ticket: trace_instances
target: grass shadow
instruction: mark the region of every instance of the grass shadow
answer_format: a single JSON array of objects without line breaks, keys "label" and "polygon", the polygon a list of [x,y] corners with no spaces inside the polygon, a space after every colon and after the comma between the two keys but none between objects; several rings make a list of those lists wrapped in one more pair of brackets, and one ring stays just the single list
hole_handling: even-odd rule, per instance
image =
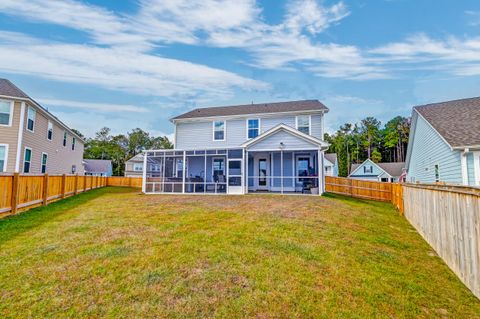
[{"label": "grass shadow", "polygon": [[109,187],[92,190],[52,203],[47,206],[37,207],[17,215],[13,215],[0,219],[0,246],[11,239],[27,231],[42,225],[63,214],[67,211],[94,199],[95,199],[107,193],[118,192],[131,192],[131,189],[125,189]]}]

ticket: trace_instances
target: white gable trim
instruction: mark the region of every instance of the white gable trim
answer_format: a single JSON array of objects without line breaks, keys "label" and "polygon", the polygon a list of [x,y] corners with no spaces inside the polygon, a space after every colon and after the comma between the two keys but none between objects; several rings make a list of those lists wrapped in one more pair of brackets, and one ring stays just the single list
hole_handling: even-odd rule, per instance
[{"label": "white gable trim", "polygon": [[[390,176],[390,174],[389,174],[382,168],[370,159],[367,159],[362,163],[352,172],[351,172],[349,176],[355,175],[353,174],[362,167],[368,162],[374,166],[375,166],[382,172]],[[379,176],[382,174],[379,174],[375,176]],[[374,176],[373,174],[372,176]]]},{"label": "white gable trim", "polygon": [[255,144],[274,134],[275,133],[283,130],[309,142],[322,148],[326,149],[330,145],[316,138],[303,133],[291,127],[284,124],[280,124],[263,133],[255,138],[248,141],[241,145],[241,146],[246,148]]}]

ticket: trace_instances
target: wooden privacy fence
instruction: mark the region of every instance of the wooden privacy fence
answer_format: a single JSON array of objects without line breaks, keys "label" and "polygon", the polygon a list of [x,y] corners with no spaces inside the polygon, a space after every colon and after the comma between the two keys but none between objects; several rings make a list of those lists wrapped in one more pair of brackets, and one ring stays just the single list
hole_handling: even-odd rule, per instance
[{"label": "wooden privacy fence", "polygon": [[109,186],[113,186],[132,187],[141,188],[142,186],[142,177],[108,177],[107,180],[107,185]]},{"label": "wooden privacy fence", "polygon": [[369,181],[338,177],[325,176],[325,184],[326,192],[336,193],[359,198],[383,201],[391,202],[398,208],[400,212],[403,212],[403,205],[402,188],[401,184],[380,182],[374,181]]},{"label": "wooden privacy fence", "polygon": [[12,175],[0,175],[0,215],[9,214],[14,214],[21,210],[25,210],[36,206],[45,205],[53,201],[60,199],[93,189],[106,186],[106,178],[94,176],[64,175],[26,175],[14,174]]},{"label": "wooden privacy fence", "polygon": [[456,186],[413,184],[403,184],[404,214],[407,219],[460,279],[480,299],[480,189],[468,187]]}]

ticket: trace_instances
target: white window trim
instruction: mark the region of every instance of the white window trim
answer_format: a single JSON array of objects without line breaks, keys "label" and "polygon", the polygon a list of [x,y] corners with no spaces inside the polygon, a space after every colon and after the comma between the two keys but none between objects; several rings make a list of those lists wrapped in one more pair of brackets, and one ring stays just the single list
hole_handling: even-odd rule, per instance
[{"label": "white window trim", "polygon": [[309,122],[309,128],[308,126],[309,130],[308,135],[311,135],[311,115],[297,115],[295,118],[296,125],[296,129],[299,130],[298,125],[298,118],[304,116],[308,116]]},{"label": "white window trim", "polygon": [[249,140],[254,139],[248,137],[249,128],[248,123],[251,120],[257,120],[258,122],[258,134],[257,136],[261,135],[261,119],[259,118],[247,118],[246,121],[246,140]]},{"label": "white window trim", "polygon": [[[225,120],[215,120],[213,121],[212,122],[212,140],[215,142],[225,141],[226,140],[227,128],[227,121]],[[218,122],[223,122],[224,124],[224,130],[223,139],[215,139],[215,123]]]},{"label": "white window trim", "polygon": [[212,157],[211,166],[211,175],[213,180],[214,174],[214,162],[216,159],[220,159],[223,160],[223,175],[226,176],[226,157],[220,157],[216,156],[218,157]]},{"label": "white window trim", "polygon": [[43,156],[45,155],[47,156],[47,160],[45,164],[45,173],[49,172],[48,171],[47,169],[48,161],[48,153],[44,152],[43,151],[40,159],[40,171],[43,175],[42,171],[43,161]]},{"label": "white window trim", "polygon": [[9,123],[7,124],[0,124],[0,127],[11,127],[13,122],[13,118],[14,114],[13,115],[14,109],[14,101],[4,100],[5,99],[0,99],[0,102],[9,102],[10,104],[9,119]]},{"label": "white window trim", "polygon": [[2,172],[6,172],[7,171],[8,159],[9,144],[0,144],[0,146],[6,147],[5,148],[5,154],[4,163],[4,167]]},{"label": "white window trim", "polygon": [[[54,125],[52,121],[50,120],[48,120],[47,127],[47,139],[48,141],[52,141],[54,137]],[[48,137],[49,132],[49,128],[50,124],[52,128],[52,137],[50,140]]]},{"label": "white window trim", "polygon": [[[36,121],[36,117],[37,113],[36,109],[30,106],[28,106],[27,109],[27,121],[26,130],[33,133],[35,132]],[[28,127],[28,123],[29,119],[28,112],[31,108],[34,112],[35,116],[33,122],[34,122],[33,127],[33,128],[31,131]]]},{"label": "white window trim", "polygon": [[475,186],[480,186],[480,151],[475,151],[477,152],[473,152],[474,160],[474,172],[475,182]]},{"label": "white window trim", "polygon": [[[143,170],[143,163],[133,163],[133,171],[136,172],[142,172]],[[136,165],[140,165],[142,167],[140,168],[142,169],[138,170],[135,169]]]},{"label": "white window trim", "polygon": [[[27,174],[31,172],[31,167],[33,156],[33,152],[31,148],[29,147],[25,147],[24,149],[23,164],[24,164],[22,168],[22,172]],[[25,162],[26,162],[25,160],[26,150],[30,150],[31,157],[29,163],[30,163],[29,167],[29,171],[27,172],[26,173],[24,169],[25,167]]]}]

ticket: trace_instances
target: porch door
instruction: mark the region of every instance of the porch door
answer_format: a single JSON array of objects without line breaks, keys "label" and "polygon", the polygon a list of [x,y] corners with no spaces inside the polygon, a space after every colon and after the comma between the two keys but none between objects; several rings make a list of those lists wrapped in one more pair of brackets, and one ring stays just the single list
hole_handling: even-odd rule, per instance
[{"label": "porch door", "polygon": [[242,159],[229,159],[227,167],[227,187],[228,194],[243,194],[243,176],[242,172],[243,170]]},{"label": "porch door", "polygon": [[268,158],[264,157],[260,157],[257,161],[257,174],[258,178],[257,183],[257,189],[262,190],[268,190],[269,188],[269,177],[268,179],[269,171],[269,162]]}]

